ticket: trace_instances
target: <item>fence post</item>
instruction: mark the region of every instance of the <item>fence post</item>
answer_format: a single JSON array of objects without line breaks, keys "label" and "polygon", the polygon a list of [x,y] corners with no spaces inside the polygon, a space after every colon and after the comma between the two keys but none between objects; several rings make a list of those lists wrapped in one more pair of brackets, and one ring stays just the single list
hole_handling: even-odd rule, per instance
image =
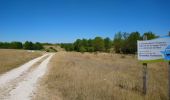
[{"label": "fence post", "polygon": [[147,67],[147,63],[143,63],[143,94],[146,95],[147,93],[147,80],[148,76]]},{"label": "fence post", "polygon": [[[168,100],[170,100],[170,62],[169,60],[168,67]],[[168,35],[170,36],[170,31]]]},{"label": "fence post", "polygon": [[[147,67],[147,63],[143,63],[143,94],[146,95],[147,93],[147,88],[148,74]],[[145,35],[144,34],[143,40],[147,40],[147,36]]]}]

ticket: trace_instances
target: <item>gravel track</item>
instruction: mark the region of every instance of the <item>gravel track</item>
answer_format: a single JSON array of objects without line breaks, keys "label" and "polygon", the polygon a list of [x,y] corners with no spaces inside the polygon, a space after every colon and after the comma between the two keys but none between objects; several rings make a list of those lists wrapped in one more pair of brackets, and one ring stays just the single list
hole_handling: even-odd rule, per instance
[{"label": "gravel track", "polygon": [[45,74],[47,70],[48,64],[50,60],[54,54],[52,53],[47,53],[49,54],[45,54],[42,56],[34,59],[21,66],[6,73],[1,75],[0,78],[0,100],[31,100],[33,95],[34,95],[36,91],[36,87],[37,87],[39,83],[38,82],[39,78],[40,78]]}]

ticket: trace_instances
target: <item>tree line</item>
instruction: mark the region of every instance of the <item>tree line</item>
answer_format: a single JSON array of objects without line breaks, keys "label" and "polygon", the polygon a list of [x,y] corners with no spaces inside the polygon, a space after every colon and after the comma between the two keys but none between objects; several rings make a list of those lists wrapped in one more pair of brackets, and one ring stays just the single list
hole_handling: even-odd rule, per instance
[{"label": "tree line", "polygon": [[111,39],[108,37],[104,38],[100,37],[96,37],[93,39],[78,39],[73,43],[61,43],[60,45],[63,49],[64,47],[66,51],[70,51],[85,52],[98,52],[96,51],[103,52],[110,52],[114,50],[116,53],[133,54],[137,52],[137,40],[142,40],[144,35],[148,37],[147,38],[148,40],[153,39],[159,37],[154,34],[155,33],[149,32],[147,32],[142,35],[138,32],[133,32],[129,33],[125,32],[120,32],[116,33],[113,39]]},{"label": "tree line", "polygon": [[107,38],[104,39],[100,37],[96,37],[93,39],[78,39],[73,43],[61,43],[60,45],[63,49],[64,47],[66,51],[70,51],[85,52],[89,52],[102,51],[106,51],[106,52],[112,47],[112,43],[111,39],[107,37]]},{"label": "tree line", "polygon": [[25,43],[15,41],[13,42],[0,42],[0,48],[3,49],[20,49],[33,50],[39,50],[43,49],[43,45],[42,44],[38,42],[34,43],[30,41],[26,41]]},{"label": "tree line", "polygon": [[[146,35],[148,40],[153,39],[159,37],[154,34],[155,33],[149,32],[147,32],[142,35],[138,32],[133,32],[129,33],[125,32],[117,32],[114,37],[113,39],[112,39],[108,37],[104,38],[100,37],[96,37],[92,39],[78,39],[73,43],[62,43],[57,45],[59,45],[67,51],[87,52],[110,52],[114,51],[117,53],[132,54],[136,53],[137,49],[137,40],[142,40],[143,36]],[[53,45],[49,43],[40,43],[38,42],[34,43],[30,41],[26,41],[25,43],[15,41],[13,42],[0,42],[0,48],[7,49],[18,49],[35,50],[39,50],[43,49],[43,45]]]}]

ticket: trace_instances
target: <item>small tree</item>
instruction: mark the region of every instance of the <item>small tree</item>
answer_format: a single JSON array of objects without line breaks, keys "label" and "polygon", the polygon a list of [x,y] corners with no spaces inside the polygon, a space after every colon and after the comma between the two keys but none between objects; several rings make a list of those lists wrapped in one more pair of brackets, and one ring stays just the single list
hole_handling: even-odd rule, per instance
[{"label": "small tree", "polygon": [[120,53],[123,45],[122,33],[120,32],[119,32],[115,34],[113,44],[114,48],[116,53]]},{"label": "small tree", "polygon": [[80,52],[83,53],[87,51],[85,47],[83,46],[80,47]]},{"label": "small tree", "polygon": [[110,37],[109,39],[108,37],[104,39],[105,50],[107,53],[112,46],[112,40],[111,42]]},{"label": "small tree", "polygon": [[87,47],[87,51],[90,52],[94,52],[94,47]]},{"label": "small tree", "polygon": [[24,44],[24,49],[29,50],[33,50],[34,48],[34,46],[32,42],[26,41]]},{"label": "small tree", "polygon": [[95,51],[104,51],[105,47],[104,46],[104,40],[100,37],[96,37],[93,42],[93,46]]},{"label": "small tree", "polygon": [[130,53],[135,53],[137,50],[137,40],[140,40],[141,39],[140,34],[139,32],[132,32],[129,36],[127,42],[127,48],[129,49]]},{"label": "small tree", "polygon": [[23,46],[21,42],[11,42],[10,47],[12,49],[22,49],[23,47]]},{"label": "small tree", "polygon": [[35,50],[39,50],[43,49],[43,47],[41,43],[37,42],[34,44],[33,45],[33,49]]},{"label": "small tree", "polygon": [[159,37],[154,34],[155,33],[150,32],[145,32],[142,37],[145,36],[147,36],[147,39],[149,40]]},{"label": "small tree", "polygon": [[80,50],[81,45],[82,47],[82,43],[81,39],[77,39],[74,43],[73,46],[74,44],[74,50],[79,52]]}]

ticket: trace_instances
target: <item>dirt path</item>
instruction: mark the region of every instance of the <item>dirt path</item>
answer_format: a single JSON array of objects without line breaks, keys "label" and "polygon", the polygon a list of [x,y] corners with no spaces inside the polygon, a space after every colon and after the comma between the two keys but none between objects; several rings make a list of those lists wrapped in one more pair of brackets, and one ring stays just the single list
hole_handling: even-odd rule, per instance
[{"label": "dirt path", "polygon": [[47,67],[48,63],[54,54],[45,54],[42,56],[32,60],[25,64],[2,75],[0,77],[0,100],[31,100],[31,97],[34,95],[36,87],[38,86],[38,79],[42,77],[45,73],[47,71]]}]

